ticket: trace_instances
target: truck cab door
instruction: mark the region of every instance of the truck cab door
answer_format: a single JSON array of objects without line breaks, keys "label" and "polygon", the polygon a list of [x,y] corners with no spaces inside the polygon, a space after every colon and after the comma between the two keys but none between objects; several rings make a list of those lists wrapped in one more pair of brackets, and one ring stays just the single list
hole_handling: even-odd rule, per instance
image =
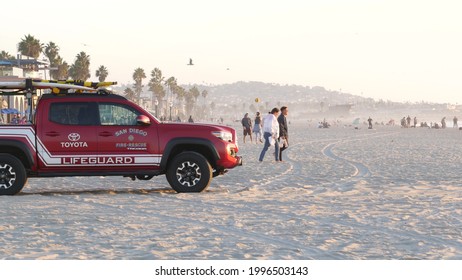
[{"label": "truck cab door", "polygon": [[98,102],[99,117],[101,123],[97,130],[99,157],[104,161],[106,161],[105,168],[111,171],[120,171],[159,170],[161,155],[159,155],[157,128],[156,123],[142,125],[137,123],[137,118],[144,113],[124,103],[110,102]]},{"label": "truck cab door", "polygon": [[39,124],[37,150],[39,158],[39,166],[41,170],[50,172],[54,171],[74,173],[84,170],[88,170],[88,166],[93,164],[98,152],[98,148],[96,131],[98,122],[97,106],[95,102],[62,102],[56,101],[44,105],[49,107],[47,110],[42,110],[41,122]]}]

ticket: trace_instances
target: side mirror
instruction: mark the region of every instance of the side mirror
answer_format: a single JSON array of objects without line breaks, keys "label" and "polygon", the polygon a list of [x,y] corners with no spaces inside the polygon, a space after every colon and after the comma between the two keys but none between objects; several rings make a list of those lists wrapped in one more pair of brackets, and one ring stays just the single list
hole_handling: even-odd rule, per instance
[{"label": "side mirror", "polygon": [[151,124],[151,122],[149,118],[150,117],[148,117],[144,115],[139,115],[138,117],[137,115],[136,121],[137,125],[140,125],[147,126]]}]

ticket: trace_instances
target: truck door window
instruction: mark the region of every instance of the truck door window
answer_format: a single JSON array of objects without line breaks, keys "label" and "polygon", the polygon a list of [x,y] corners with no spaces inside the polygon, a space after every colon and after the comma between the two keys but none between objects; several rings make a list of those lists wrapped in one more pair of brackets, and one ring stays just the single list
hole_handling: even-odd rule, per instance
[{"label": "truck door window", "polygon": [[108,103],[99,103],[99,117],[101,121],[101,125],[136,125],[136,118],[140,113],[133,108],[126,106],[122,104]]},{"label": "truck door window", "polygon": [[49,120],[52,122],[64,125],[97,125],[99,122],[98,115],[96,114],[95,105],[94,103],[82,103],[80,102],[76,103],[70,102],[68,103],[53,103],[50,105]]}]

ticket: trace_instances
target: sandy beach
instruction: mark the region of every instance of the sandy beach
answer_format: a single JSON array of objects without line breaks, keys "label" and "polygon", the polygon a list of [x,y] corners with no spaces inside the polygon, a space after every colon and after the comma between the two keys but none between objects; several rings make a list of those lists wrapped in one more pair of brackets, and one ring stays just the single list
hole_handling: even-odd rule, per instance
[{"label": "sandy beach", "polygon": [[132,181],[128,178],[108,177],[31,178],[19,196],[0,196],[0,203],[3,214],[0,218],[0,259],[252,259],[317,259],[364,260],[377,259],[462,259],[462,187],[460,172],[462,131],[455,129],[435,129],[377,126],[373,129],[345,127],[318,129],[301,122],[290,126],[290,148],[284,152],[284,163],[275,163],[270,152],[260,164],[257,159],[263,144],[245,144],[239,139],[240,153],[244,158],[244,165],[234,169],[224,176],[215,178],[207,192],[191,194],[178,194],[172,191],[163,175],[148,181]]}]

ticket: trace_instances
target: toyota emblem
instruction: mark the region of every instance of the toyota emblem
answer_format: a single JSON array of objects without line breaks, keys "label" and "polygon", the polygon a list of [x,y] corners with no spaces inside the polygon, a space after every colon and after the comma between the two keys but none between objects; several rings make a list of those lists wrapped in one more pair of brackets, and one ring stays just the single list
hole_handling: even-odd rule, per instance
[{"label": "toyota emblem", "polygon": [[80,135],[77,133],[71,133],[68,135],[68,139],[71,141],[76,141],[80,140]]}]

